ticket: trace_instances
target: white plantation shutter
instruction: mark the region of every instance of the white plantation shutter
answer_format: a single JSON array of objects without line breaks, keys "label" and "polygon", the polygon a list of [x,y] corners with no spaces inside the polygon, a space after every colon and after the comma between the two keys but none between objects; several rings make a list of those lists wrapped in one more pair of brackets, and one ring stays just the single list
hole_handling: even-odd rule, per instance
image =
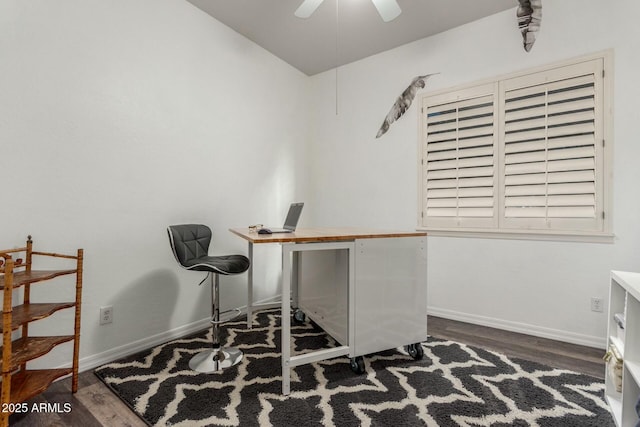
[{"label": "white plantation shutter", "polygon": [[421,226],[433,230],[495,231],[504,233],[603,234],[608,231],[605,219],[605,152],[604,148],[605,122],[604,65],[605,57],[595,58],[481,85],[423,96],[421,116]]},{"label": "white plantation shutter", "polygon": [[602,229],[602,125],[601,90],[602,62],[596,60],[576,65],[503,81],[501,110],[503,114],[501,170],[501,188],[502,228],[585,231]]},{"label": "white plantation shutter", "polygon": [[497,112],[495,85],[491,84],[458,93],[450,93],[443,97],[429,98],[423,105],[424,134],[423,151],[423,224],[439,226],[494,227],[497,219],[497,204],[496,179],[497,159],[494,141],[497,130],[495,123]]}]

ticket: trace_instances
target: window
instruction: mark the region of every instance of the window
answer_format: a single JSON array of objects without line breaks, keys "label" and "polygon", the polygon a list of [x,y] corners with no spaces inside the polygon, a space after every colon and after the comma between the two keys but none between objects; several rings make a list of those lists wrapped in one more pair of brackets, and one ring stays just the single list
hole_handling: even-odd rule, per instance
[{"label": "window", "polygon": [[601,55],[539,70],[510,76],[490,82],[424,95],[421,108],[420,225],[431,232],[452,234],[461,232],[499,235],[576,236],[610,236],[607,214],[608,204],[608,134],[611,128],[609,90],[604,70],[610,55]]}]

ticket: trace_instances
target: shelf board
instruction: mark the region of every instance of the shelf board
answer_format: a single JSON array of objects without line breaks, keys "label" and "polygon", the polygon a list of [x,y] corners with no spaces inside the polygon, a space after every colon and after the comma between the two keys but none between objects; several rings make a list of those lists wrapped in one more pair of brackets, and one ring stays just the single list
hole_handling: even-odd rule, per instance
[{"label": "shelf board", "polygon": [[11,402],[17,403],[25,401],[44,391],[57,379],[70,374],[73,372],[73,368],[66,368],[62,369],[25,370],[14,374],[11,379]]},{"label": "shelf board", "polygon": [[640,384],[640,364],[634,361],[630,361],[626,360],[624,362],[624,366],[625,366],[627,370],[631,375],[636,384]]},{"label": "shelf board", "polygon": [[611,271],[611,276],[613,280],[614,280],[628,292],[632,294],[635,299],[640,300],[640,273],[620,271]]},{"label": "shelf board", "polygon": [[[78,271],[75,269],[70,269],[66,270],[33,270],[30,272],[23,271],[13,272],[13,288],[17,288],[24,285],[41,281],[53,279],[53,278],[65,275],[74,274]],[[0,279],[0,289],[4,289],[5,282],[4,275]]]},{"label": "shelf board", "polygon": [[[10,370],[16,369],[22,364],[39,357],[47,353],[56,346],[74,339],[74,335],[69,335],[67,336],[55,336],[33,337],[20,338],[12,342],[12,357]],[[5,371],[4,366],[2,366],[2,370]]]},{"label": "shelf board", "polygon": [[[16,330],[21,326],[27,323],[45,318],[60,310],[76,306],[74,302],[63,302],[61,303],[33,303],[16,306],[12,308],[12,330]],[[4,331],[2,325],[0,325],[0,332]]]}]

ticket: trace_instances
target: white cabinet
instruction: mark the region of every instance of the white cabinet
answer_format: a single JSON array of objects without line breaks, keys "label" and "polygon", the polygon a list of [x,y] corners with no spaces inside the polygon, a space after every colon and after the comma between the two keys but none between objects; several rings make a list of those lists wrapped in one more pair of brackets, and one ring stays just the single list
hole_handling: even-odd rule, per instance
[{"label": "white cabinet", "polygon": [[[611,375],[607,372],[605,376],[605,396],[617,425],[623,427],[635,427],[639,420],[635,407],[640,397],[640,273],[612,271],[611,275],[608,318],[608,345],[615,345],[623,359],[622,382],[622,392],[617,391]],[[619,331],[614,316],[621,313],[625,316],[625,327],[623,331]]]},{"label": "white cabinet", "polygon": [[297,301],[301,310],[339,343],[352,345],[350,356],[360,356],[421,342],[427,340],[427,277],[426,236],[395,238],[368,238],[355,240],[355,276],[353,310],[354,340],[349,344],[348,335],[348,306],[349,254],[346,249],[326,250],[305,250],[299,254]]},{"label": "white cabinet", "polygon": [[355,251],[356,262],[355,269],[355,344],[354,355],[359,356],[422,342],[427,339],[427,276],[426,237],[406,237],[395,239],[384,238],[356,240]]}]

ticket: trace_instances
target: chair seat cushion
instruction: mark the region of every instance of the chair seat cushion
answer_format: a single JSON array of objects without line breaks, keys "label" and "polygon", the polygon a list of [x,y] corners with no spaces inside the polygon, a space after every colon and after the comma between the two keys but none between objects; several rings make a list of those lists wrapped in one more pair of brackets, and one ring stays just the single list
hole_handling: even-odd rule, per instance
[{"label": "chair seat cushion", "polygon": [[250,261],[246,256],[240,255],[224,255],[222,256],[207,256],[191,259],[185,262],[184,267],[189,270],[202,271],[208,271],[224,275],[239,274],[247,271],[250,265]]}]

